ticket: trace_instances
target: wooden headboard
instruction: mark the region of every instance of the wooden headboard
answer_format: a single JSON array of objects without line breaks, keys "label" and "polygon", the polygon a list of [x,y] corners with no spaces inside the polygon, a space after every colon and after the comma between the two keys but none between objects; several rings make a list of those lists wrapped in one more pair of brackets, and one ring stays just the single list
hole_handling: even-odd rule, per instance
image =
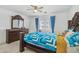
[{"label": "wooden headboard", "polygon": [[69,20],[68,23],[68,29],[74,28],[73,31],[76,31],[74,32],[79,31],[79,12],[76,12],[73,18],[71,19],[73,20]]}]

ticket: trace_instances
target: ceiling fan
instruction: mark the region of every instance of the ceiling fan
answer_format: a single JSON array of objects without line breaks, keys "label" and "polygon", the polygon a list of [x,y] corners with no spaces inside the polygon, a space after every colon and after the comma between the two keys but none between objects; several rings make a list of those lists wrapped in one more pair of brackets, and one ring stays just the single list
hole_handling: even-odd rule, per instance
[{"label": "ceiling fan", "polygon": [[47,11],[43,11],[44,7],[40,6],[33,5],[29,5],[33,8],[29,9],[26,10],[32,10],[34,12],[32,13],[40,12],[47,13]]}]

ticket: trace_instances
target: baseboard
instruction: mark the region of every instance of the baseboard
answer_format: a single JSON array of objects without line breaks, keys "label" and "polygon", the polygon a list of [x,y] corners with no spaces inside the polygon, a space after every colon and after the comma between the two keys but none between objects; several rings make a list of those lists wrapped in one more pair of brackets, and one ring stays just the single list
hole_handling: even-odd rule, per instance
[{"label": "baseboard", "polygon": [[6,44],[6,42],[1,42],[0,45]]}]

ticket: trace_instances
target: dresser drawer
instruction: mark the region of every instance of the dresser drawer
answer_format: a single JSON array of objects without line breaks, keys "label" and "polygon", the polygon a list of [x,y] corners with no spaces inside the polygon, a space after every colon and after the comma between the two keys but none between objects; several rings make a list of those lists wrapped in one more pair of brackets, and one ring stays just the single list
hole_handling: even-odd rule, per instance
[{"label": "dresser drawer", "polygon": [[21,32],[28,33],[28,29],[26,30],[22,29],[24,30],[17,30],[9,29],[11,30],[6,30],[6,43],[9,43],[19,40],[20,31]]}]

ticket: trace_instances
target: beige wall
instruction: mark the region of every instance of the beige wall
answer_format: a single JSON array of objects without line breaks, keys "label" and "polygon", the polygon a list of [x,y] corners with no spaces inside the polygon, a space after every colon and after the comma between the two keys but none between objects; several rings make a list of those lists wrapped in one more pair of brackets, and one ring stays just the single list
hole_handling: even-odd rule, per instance
[{"label": "beige wall", "polygon": [[[49,27],[45,29],[48,29],[44,31],[48,31],[51,32],[51,29],[48,28],[50,28],[50,17],[48,16],[56,16],[55,25],[55,32],[65,32],[63,31],[67,30],[68,26],[67,19],[68,21],[69,12],[60,12],[62,13],[57,13],[53,15],[50,15],[46,16],[48,15],[44,15],[38,16],[41,18],[39,19],[45,22],[48,22],[49,22],[48,26],[49,24]],[[34,19],[35,21],[34,16],[30,16],[29,19],[30,20],[29,23],[30,27],[29,25],[30,32],[34,32],[35,30],[35,23]],[[49,21],[48,21],[48,20],[49,20]]]},{"label": "beige wall", "polygon": [[57,13],[56,15],[55,28],[55,32],[64,32],[66,29],[67,31],[68,25],[67,21],[69,16],[69,12],[60,12],[62,13]]},{"label": "beige wall", "polygon": [[35,26],[35,17],[33,16],[29,16],[29,33],[32,32],[36,31]]}]

